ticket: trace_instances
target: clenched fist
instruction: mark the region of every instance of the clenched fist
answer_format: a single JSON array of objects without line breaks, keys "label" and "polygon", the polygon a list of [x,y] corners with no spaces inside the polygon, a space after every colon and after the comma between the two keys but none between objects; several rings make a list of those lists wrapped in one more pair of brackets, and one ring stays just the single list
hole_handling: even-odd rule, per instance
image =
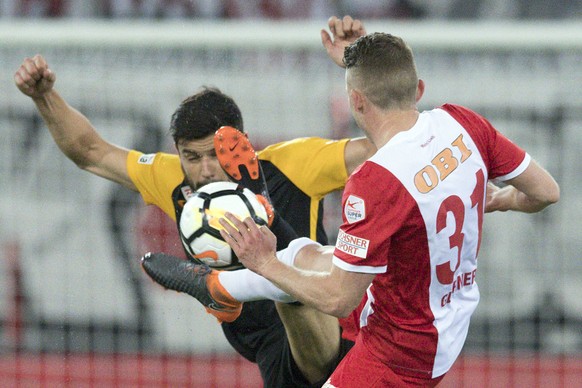
[{"label": "clenched fist", "polygon": [[16,72],[14,76],[15,84],[22,93],[32,98],[41,98],[52,89],[56,79],[56,75],[49,68],[45,60],[42,56],[37,54],[32,58],[26,58],[20,67]]},{"label": "clenched fist", "polygon": [[340,67],[346,67],[343,63],[343,56],[345,47],[354,42],[357,38],[366,35],[366,31],[361,21],[350,16],[346,15],[341,19],[335,16],[330,17],[328,21],[328,25],[331,35],[325,30],[321,30],[321,37],[322,43],[331,59]]}]

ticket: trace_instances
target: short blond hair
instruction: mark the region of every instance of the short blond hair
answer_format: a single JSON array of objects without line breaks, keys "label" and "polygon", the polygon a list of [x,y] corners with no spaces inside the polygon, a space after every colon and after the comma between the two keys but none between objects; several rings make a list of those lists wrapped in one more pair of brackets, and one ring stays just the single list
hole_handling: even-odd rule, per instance
[{"label": "short blond hair", "polygon": [[411,48],[399,37],[385,33],[373,33],[359,38],[345,49],[343,59],[351,86],[359,90],[374,104],[382,109],[405,109],[415,106],[418,79],[415,62]]}]

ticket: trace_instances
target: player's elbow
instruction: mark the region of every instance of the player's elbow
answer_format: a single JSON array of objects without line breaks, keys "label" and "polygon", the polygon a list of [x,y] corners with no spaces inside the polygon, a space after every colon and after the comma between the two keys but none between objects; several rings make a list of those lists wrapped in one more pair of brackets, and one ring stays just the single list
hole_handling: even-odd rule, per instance
[{"label": "player's elbow", "polygon": [[358,305],[361,298],[356,300],[353,295],[342,293],[335,296],[329,299],[328,308],[327,314],[340,318],[344,318],[348,316]]},{"label": "player's elbow", "polygon": [[560,188],[559,186],[556,182],[551,189],[547,194],[546,197],[546,201],[548,205],[554,204],[558,202],[560,198]]},{"label": "player's elbow", "polygon": [[558,184],[554,182],[554,184],[547,186],[545,190],[541,193],[534,199],[537,201],[538,205],[535,210],[540,211],[549,206],[558,202],[560,198],[560,189]]},{"label": "player's elbow", "polygon": [[[94,131],[90,131],[68,141],[63,141],[59,142],[59,146],[65,155],[79,168],[86,171],[93,172],[103,167],[105,159],[112,159],[117,156],[116,152],[120,149],[105,141]],[[125,163],[127,150],[120,159]]]}]

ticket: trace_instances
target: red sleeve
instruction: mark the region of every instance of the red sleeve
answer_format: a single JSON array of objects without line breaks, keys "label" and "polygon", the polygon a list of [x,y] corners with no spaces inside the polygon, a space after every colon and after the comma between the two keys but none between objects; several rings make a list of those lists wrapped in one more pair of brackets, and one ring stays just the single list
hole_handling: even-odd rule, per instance
[{"label": "red sleeve", "polygon": [[498,131],[495,128],[487,119],[467,108],[458,105],[450,104],[445,104],[441,108],[446,111],[457,121],[463,126],[476,143],[480,153],[487,167],[489,179],[492,179],[510,174],[520,167],[526,158],[526,152]]},{"label": "red sleeve", "polygon": [[406,214],[409,210],[409,202],[403,198],[409,197],[404,187],[397,178],[388,171],[375,163],[368,161],[349,178],[342,198],[343,220],[336,243],[334,256],[341,261],[333,260],[335,264],[346,270],[357,270],[357,272],[382,273],[386,271],[391,244],[391,239],[406,218]]}]

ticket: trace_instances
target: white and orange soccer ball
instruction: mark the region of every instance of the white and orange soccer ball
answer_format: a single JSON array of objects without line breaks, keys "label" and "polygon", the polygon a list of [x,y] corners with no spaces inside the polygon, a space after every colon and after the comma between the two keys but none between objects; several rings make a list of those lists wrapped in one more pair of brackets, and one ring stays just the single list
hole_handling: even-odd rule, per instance
[{"label": "white and orange soccer ball", "polygon": [[232,182],[215,182],[206,185],[197,190],[187,201],[183,209],[179,225],[181,240],[187,252],[195,259],[205,263],[214,268],[226,270],[235,270],[243,267],[230,247],[222,238],[219,231],[223,228],[218,221],[228,211],[242,220],[251,216],[257,224],[266,225],[268,217],[264,206],[250,190]]}]

